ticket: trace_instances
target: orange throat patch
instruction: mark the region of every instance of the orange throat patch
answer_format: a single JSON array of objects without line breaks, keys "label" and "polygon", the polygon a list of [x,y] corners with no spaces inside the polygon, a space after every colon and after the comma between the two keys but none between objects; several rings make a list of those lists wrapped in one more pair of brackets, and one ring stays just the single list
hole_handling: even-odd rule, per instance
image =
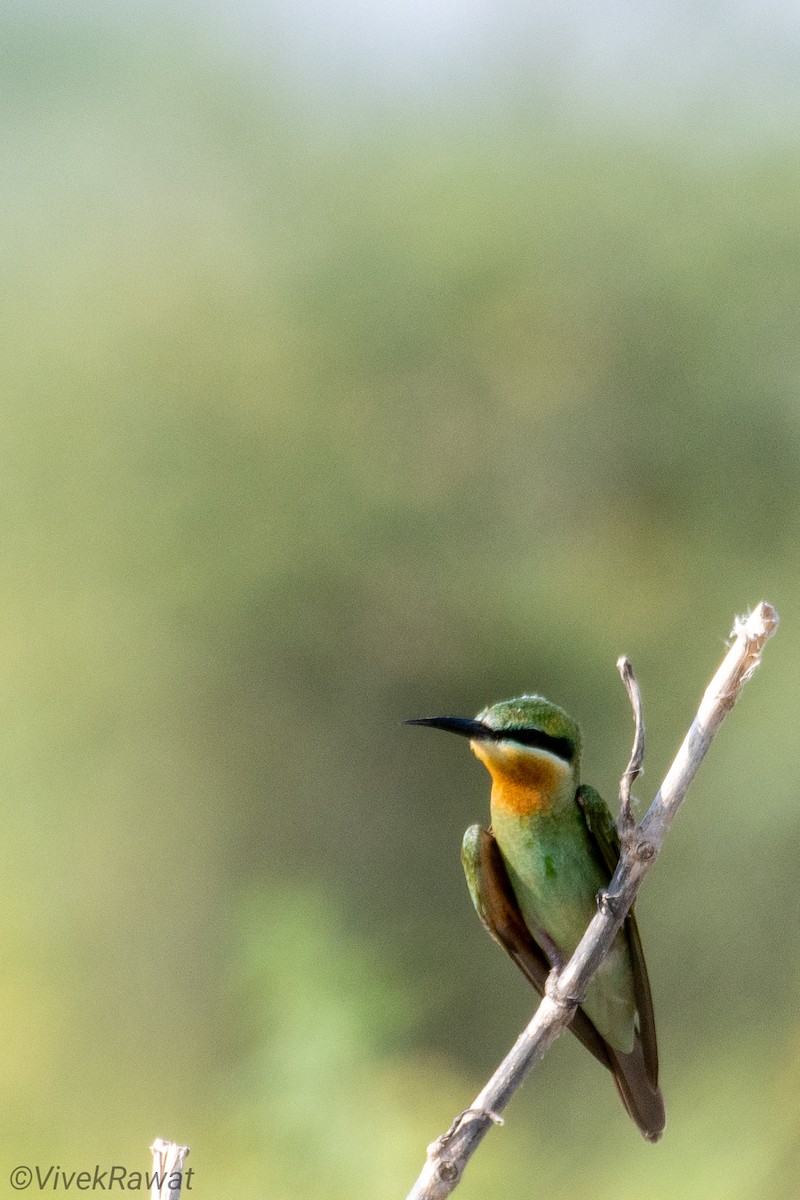
[{"label": "orange throat patch", "polygon": [[488,769],[493,781],[491,801],[493,807],[521,815],[547,811],[559,795],[571,769],[567,763],[546,752],[500,742],[489,743],[474,741],[470,744],[473,752]]}]

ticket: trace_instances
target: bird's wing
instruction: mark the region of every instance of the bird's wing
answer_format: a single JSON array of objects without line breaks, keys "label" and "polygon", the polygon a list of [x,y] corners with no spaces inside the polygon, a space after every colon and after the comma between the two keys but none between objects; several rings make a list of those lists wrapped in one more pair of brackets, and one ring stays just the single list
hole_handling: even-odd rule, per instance
[{"label": "bird's wing", "polygon": [[[462,860],[470,893],[481,922],[489,933],[507,952],[539,993],[543,995],[550,968],[546,956],[533,937],[519,909],[501,853],[491,832],[474,825],[465,832],[462,849]],[[656,1081],[651,1078],[651,1067],[657,1072],[652,1006],[644,961],[635,921],[630,914],[626,923],[636,979],[635,993],[640,1015],[643,1009],[653,1058],[647,1063],[644,1034],[638,1034],[633,1051],[629,1055],[617,1051],[604,1040],[582,1008],[577,1008],[569,1027],[585,1047],[611,1072],[625,1108],[648,1140],[658,1140],[665,1122],[663,1101]],[[600,818],[594,811],[594,797],[606,809],[599,796],[589,788],[590,797],[581,797],[591,809],[596,824]],[[614,844],[607,836],[605,840],[610,847]]]},{"label": "bird's wing", "polygon": [[[462,861],[471,897],[479,918],[490,936],[503,947],[541,996],[551,969],[548,960],[527,927],[512,888],[502,856],[492,833],[474,824],[465,832],[462,848]],[[577,1009],[569,1027],[586,1048],[609,1070],[613,1070],[606,1043],[582,1009]]]},{"label": "bird's wing", "polygon": [[[653,1088],[658,1088],[658,1053],[652,999],[647,969],[635,915],[632,908],[625,921],[625,930],[632,959],[634,990],[643,1055],[648,1078]],[[576,792],[576,800],[583,814],[588,830],[609,873],[614,874],[620,855],[620,842],[617,829],[609,809],[597,791],[588,785],[581,785]]]}]

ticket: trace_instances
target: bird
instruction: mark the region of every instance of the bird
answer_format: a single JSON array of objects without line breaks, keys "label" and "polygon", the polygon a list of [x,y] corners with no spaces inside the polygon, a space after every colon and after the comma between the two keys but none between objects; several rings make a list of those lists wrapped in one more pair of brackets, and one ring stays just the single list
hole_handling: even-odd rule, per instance
[{"label": "bird", "polygon": [[[410,719],[407,724],[431,727],[468,738],[471,749],[491,775],[490,827],[469,826],[462,842],[462,861],[472,902],[486,931],[503,947],[537,991],[543,995],[549,975],[568,962],[597,908],[597,897],[608,885],[620,855],[620,839],[610,811],[596,789],[580,782],[581,727],[562,708],[539,695],[524,695],[485,707],[474,719],[446,716]],[[571,1021],[570,1028],[580,1041],[611,1073],[624,1107],[647,1141],[658,1141],[665,1126],[665,1108],[658,1082],[658,1050],[650,985],[635,914],[632,908]]]}]

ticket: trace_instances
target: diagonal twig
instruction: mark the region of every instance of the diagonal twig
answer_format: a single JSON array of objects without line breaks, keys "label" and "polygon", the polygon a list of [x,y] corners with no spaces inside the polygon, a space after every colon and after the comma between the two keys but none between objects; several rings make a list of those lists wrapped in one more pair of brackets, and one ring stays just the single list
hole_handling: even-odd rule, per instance
[{"label": "diagonal twig", "polygon": [[[429,1146],[425,1166],[406,1200],[443,1200],[456,1188],[473,1153],[525,1078],[567,1026],[590,981],[608,952],[645,876],[658,855],[667,831],[717,730],[758,665],[764,645],[777,628],[778,616],[772,605],[761,602],[746,619],[737,619],[732,632],[733,642],[702,698],[698,712],[652,803],[638,827],[631,820],[629,837],[624,838],[621,857],[603,900],[572,957],[549,986],[531,1022],[477,1097],[445,1134]],[[620,669],[635,711],[636,733],[633,752],[620,789],[630,804],[630,786],[641,765],[636,753],[644,730],[636,700],[639,691],[634,682],[632,694],[624,669]]]}]

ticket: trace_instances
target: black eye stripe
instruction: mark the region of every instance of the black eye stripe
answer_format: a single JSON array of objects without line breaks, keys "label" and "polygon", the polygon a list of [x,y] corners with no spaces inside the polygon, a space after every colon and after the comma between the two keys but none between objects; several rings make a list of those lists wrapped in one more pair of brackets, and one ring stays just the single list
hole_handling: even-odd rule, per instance
[{"label": "black eye stripe", "polygon": [[478,741],[511,741],[523,746],[543,749],[556,755],[567,763],[573,763],[577,753],[577,746],[570,738],[551,735],[541,730],[531,727],[505,727],[501,729],[494,729],[481,720],[456,717],[443,716],[439,717],[409,719],[404,723],[436,728]]},{"label": "black eye stripe", "polygon": [[529,728],[523,728],[517,729],[507,728],[502,730],[492,731],[492,739],[498,741],[509,740],[522,745],[546,750],[571,763],[575,756],[575,747],[568,738],[552,736],[540,730]]}]

